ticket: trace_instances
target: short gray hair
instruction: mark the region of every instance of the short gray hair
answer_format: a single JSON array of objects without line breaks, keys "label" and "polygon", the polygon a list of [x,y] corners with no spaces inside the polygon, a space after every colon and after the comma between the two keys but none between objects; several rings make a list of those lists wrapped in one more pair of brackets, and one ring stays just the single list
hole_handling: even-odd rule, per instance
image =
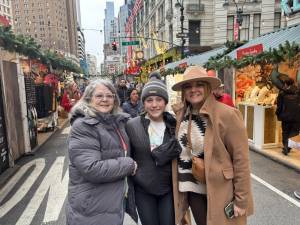
[{"label": "short gray hair", "polygon": [[88,115],[93,117],[95,116],[97,111],[91,106],[91,100],[94,94],[95,90],[97,86],[102,85],[109,89],[115,97],[114,100],[114,105],[112,110],[112,114],[117,114],[121,112],[121,110],[119,106],[120,105],[120,101],[116,90],[112,82],[108,81],[109,80],[96,79],[91,82],[86,88],[81,98],[72,109],[72,113],[76,111],[78,109],[84,109],[84,111],[86,111]]}]

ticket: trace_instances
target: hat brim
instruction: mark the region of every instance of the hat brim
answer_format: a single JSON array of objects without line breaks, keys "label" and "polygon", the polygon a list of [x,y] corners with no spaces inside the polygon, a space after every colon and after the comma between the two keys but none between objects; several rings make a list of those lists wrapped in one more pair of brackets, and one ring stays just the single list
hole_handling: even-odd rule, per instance
[{"label": "hat brim", "polygon": [[201,81],[209,83],[213,91],[213,89],[215,89],[221,85],[221,80],[217,78],[213,77],[197,77],[199,78],[195,78],[181,81],[172,86],[172,90],[177,91],[181,91],[182,89],[182,85],[184,85],[184,84],[196,81]]}]

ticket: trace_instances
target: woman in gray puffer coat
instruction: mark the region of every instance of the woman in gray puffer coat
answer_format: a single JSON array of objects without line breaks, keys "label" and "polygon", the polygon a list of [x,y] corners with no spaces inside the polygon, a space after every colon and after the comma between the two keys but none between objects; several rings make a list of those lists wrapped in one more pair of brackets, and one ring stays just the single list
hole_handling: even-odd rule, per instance
[{"label": "woman in gray puffer coat", "polygon": [[[129,143],[124,127],[129,117],[129,115],[118,112],[119,102],[116,91],[110,82],[101,80],[97,80],[92,82],[86,89],[80,101],[72,109],[71,125],[72,125],[68,141],[69,155],[70,162],[69,167],[69,176],[68,199],[66,211],[67,225],[119,225],[123,224],[126,199],[130,200],[134,200],[128,181],[127,176],[134,175],[137,167],[133,159],[126,157],[130,154]],[[134,202],[127,204],[132,216],[137,222],[137,216],[134,209]]]}]

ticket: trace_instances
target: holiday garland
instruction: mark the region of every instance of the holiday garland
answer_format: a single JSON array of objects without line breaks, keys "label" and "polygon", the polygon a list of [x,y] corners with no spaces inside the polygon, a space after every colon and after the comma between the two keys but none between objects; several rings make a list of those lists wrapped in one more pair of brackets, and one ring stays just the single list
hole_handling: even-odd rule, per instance
[{"label": "holiday garland", "polygon": [[49,66],[52,66],[53,69],[66,70],[72,72],[82,73],[81,67],[79,67],[71,61],[61,56],[54,52],[48,50],[44,51],[41,50],[41,46],[37,44],[33,38],[27,36],[21,35],[15,35],[12,30],[10,26],[0,26],[0,47],[9,52],[15,52],[19,54],[27,57],[30,59],[36,59]]},{"label": "holiday garland", "polygon": [[284,61],[288,61],[290,66],[294,64],[294,62],[298,61],[300,56],[299,57],[300,49],[300,45],[294,42],[291,44],[287,41],[282,45],[281,43],[278,47],[278,49],[274,48],[270,48],[269,50],[254,56],[244,56],[241,60],[233,59],[226,55],[219,59],[214,58],[216,57],[211,57],[208,61],[204,66],[205,68],[210,69],[219,70],[224,68],[233,66],[238,69],[245,67],[249,65],[260,65],[273,64],[277,64]]},{"label": "holiday garland", "polygon": [[[280,62],[287,61],[291,67],[295,62],[299,62],[300,58],[300,45],[293,42],[292,44],[287,41],[283,44],[279,44],[278,48],[271,48],[267,51],[265,51],[257,55],[251,56],[244,56],[241,60],[233,59],[226,55],[230,52],[246,43],[244,42],[228,42],[225,44],[226,48],[223,53],[220,53],[215,56],[210,57],[206,64],[203,66],[208,70],[213,70],[217,71],[222,69],[228,67],[228,68],[232,66],[238,69],[245,67],[249,65],[260,65],[262,66],[270,64],[279,64]],[[183,67],[181,66],[177,66],[172,69],[162,70],[160,75],[164,76],[173,75],[179,73],[184,73],[187,66]]]}]

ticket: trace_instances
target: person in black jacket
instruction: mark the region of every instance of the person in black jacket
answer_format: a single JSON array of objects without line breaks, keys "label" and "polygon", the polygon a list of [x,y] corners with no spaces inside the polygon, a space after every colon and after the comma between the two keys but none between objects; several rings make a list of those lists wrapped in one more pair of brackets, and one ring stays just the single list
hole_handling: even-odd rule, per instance
[{"label": "person in black jacket", "polygon": [[282,90],[281,89],[277,98],[277,106],[276,113],[278,120],[282,122],[282,140],[283,148],[282,153],[287,156],[291,149],[288,147],[288,138],[298,135],[300,130],[300,113],[299,115],[300,107],[300,95],[299,91],[295,85],[293,79],[289,78],[283,82],[284,84]]},{"label": "person in black jacket", "polygon": [[121,108],[123,104],[128,98],[128,94],[127,96],[128,89],[126,85],[126,81],[125,79],[121,79],[118,85],[117,92],[118,96],[120,100],[120,104]]},{"label": "person in black jacket", "polygon": [[150,74],[150,80],[145,86],[142,92],[141,98],[144,104],[145,113],[128,121],[126,126],[126,130],[130,140],[132,153],[132,158],[137,162],[138,168],[136,174],[133,178],[135,186],[135,200],[142,225],[175,225],[175,219],[173,202],[172,179],[171,163],[172,159],[177,158],[181,151],[180,145],[175,138],[175,133],[176,121],[170,113],[164,111],[168,102],[168,95],[166,86],[159,78],[157,74],[154,76]]}]

